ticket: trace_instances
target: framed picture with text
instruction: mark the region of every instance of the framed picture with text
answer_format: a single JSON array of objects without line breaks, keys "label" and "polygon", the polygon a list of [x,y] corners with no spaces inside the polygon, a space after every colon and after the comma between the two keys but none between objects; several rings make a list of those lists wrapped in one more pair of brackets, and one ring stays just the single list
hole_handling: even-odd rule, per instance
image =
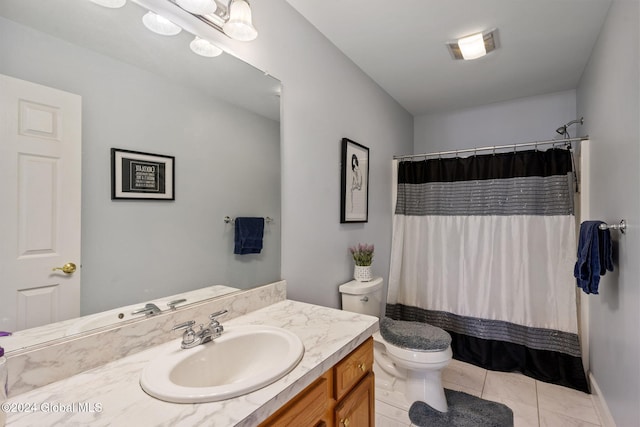
[{"label": "framed picture with text", "polygon": [[340,223],[347,223],[368,222],[369,158],[369,148],[343,137],[342,142],[341,169],[341,202]]},{"label": "framed picture with text", "polygon": [[147,200],[175,200],[174,182],[175,178],[175,160],[174,156],[169,156],[119,149],[111,147],[111,200],[124,199]]}]

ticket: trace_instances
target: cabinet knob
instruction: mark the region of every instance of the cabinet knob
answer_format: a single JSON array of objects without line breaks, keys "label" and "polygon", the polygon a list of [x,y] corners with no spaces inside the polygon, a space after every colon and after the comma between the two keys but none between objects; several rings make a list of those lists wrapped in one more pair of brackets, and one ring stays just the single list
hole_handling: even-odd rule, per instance
[{"label": "cabinet knob", "polygon": [[341,425],[345,427],[349,427],[350,423],[350,422],[349,418],[345,418],[347,419],[341,419],[340,421]]},{"label": "cabinet knob", "polygon": [[366,363],[364,362],[357,364],[357,368],[361,370],[363,372],[367,371],[366,370]]}]

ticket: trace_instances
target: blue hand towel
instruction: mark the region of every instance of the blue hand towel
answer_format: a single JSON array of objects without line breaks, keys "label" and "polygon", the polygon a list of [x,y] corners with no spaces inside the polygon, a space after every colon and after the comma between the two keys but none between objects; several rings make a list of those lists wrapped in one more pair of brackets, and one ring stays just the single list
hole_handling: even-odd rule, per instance
[{"label": "blue hand towel", "polygon": [[598,294],[598,288],[601,275],[605,274],[606,270],[613,271],[613,267],[610,232],[608,229],[600,231],[599,227],[602,221],[586,221],[581,223],[577,256],[578,258],[574,268],[574,276],[577,280],[577,286],[581,288],[586,294]]},{"label": "blue hand towel", "polygon": [[255,254],[261,252],[263,245],[264,222],[264,218],[244,217],[236,217],[235,223],[234,254],[238,254],[242,255],[247,254]]}]

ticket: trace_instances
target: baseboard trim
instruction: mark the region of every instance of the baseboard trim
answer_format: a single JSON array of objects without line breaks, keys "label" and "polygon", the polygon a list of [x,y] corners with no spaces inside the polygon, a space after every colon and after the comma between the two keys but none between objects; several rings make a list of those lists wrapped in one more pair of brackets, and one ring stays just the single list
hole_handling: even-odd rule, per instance
[{"label": "baseboard trim", "polygon": [[602,423],[602,427],[616,427],[615,422],[607,405],[603,395],[592,373],[588,372],[588,377],[591,387],[592,396],[591,397],[594,403],[595,408]]}]

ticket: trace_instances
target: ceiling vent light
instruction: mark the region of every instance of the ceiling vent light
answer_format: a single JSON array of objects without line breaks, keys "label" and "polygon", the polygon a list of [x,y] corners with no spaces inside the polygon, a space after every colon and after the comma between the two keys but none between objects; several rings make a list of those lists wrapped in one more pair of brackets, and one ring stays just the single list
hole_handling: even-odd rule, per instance
[{"label": "ceiling vent light", "polygon": [[179,34],[181,32],[181,28],[177,25],[165,18],[153,12],[149,12],[144,15],[142,19],[145,26],[146,27],[153,32],[161,35],[172,36]]},{"label": "ceiling vent light", "polygon": [[215,1],[211,0],[177,0],[177,3],[180,7],[193,14],[199,15],[203,15],[212,14],[216,11],[217,7]]},{"label": "ceiling vent light", "polygon": [[482,33],[478,33],[458,39],[457,41],[446,43],[453,58],[454,59],[459,59],[470,60],[479,58],[494,50],[498,47],[498,43],[497,30],[495,29],[490,31]]},{"label": "ceiling vent light", "polygon": [[461,52],[462,56],[465,60],[469,60],[476,59],[483,56],[487,54],[482,33],[478,33],[458,40],[458,46]]},{"label": "ceiling vent light", "polygon": [[223,28],[224,33],[233,39],[241,41],[249,41],[254,40],[257,36],[257,31],[252,23],[252,14],[250,6],[246,0],[233,0],[230,6],[229,19],[224,25]]},{"label": "ceiling vent light", "polygon": [[123,7],[126,3],[126,0],[89,0],[94,3],[104,7],[111,8],[119,8]]},{"label": "ceiling vent light", "polygon": [[223,51],[219,48],[207,40],[201,38],[196,36],[192,42],[190,43],[190,47],[193,52],[199,55],[206,57],[215,57],[220,55]]}]

